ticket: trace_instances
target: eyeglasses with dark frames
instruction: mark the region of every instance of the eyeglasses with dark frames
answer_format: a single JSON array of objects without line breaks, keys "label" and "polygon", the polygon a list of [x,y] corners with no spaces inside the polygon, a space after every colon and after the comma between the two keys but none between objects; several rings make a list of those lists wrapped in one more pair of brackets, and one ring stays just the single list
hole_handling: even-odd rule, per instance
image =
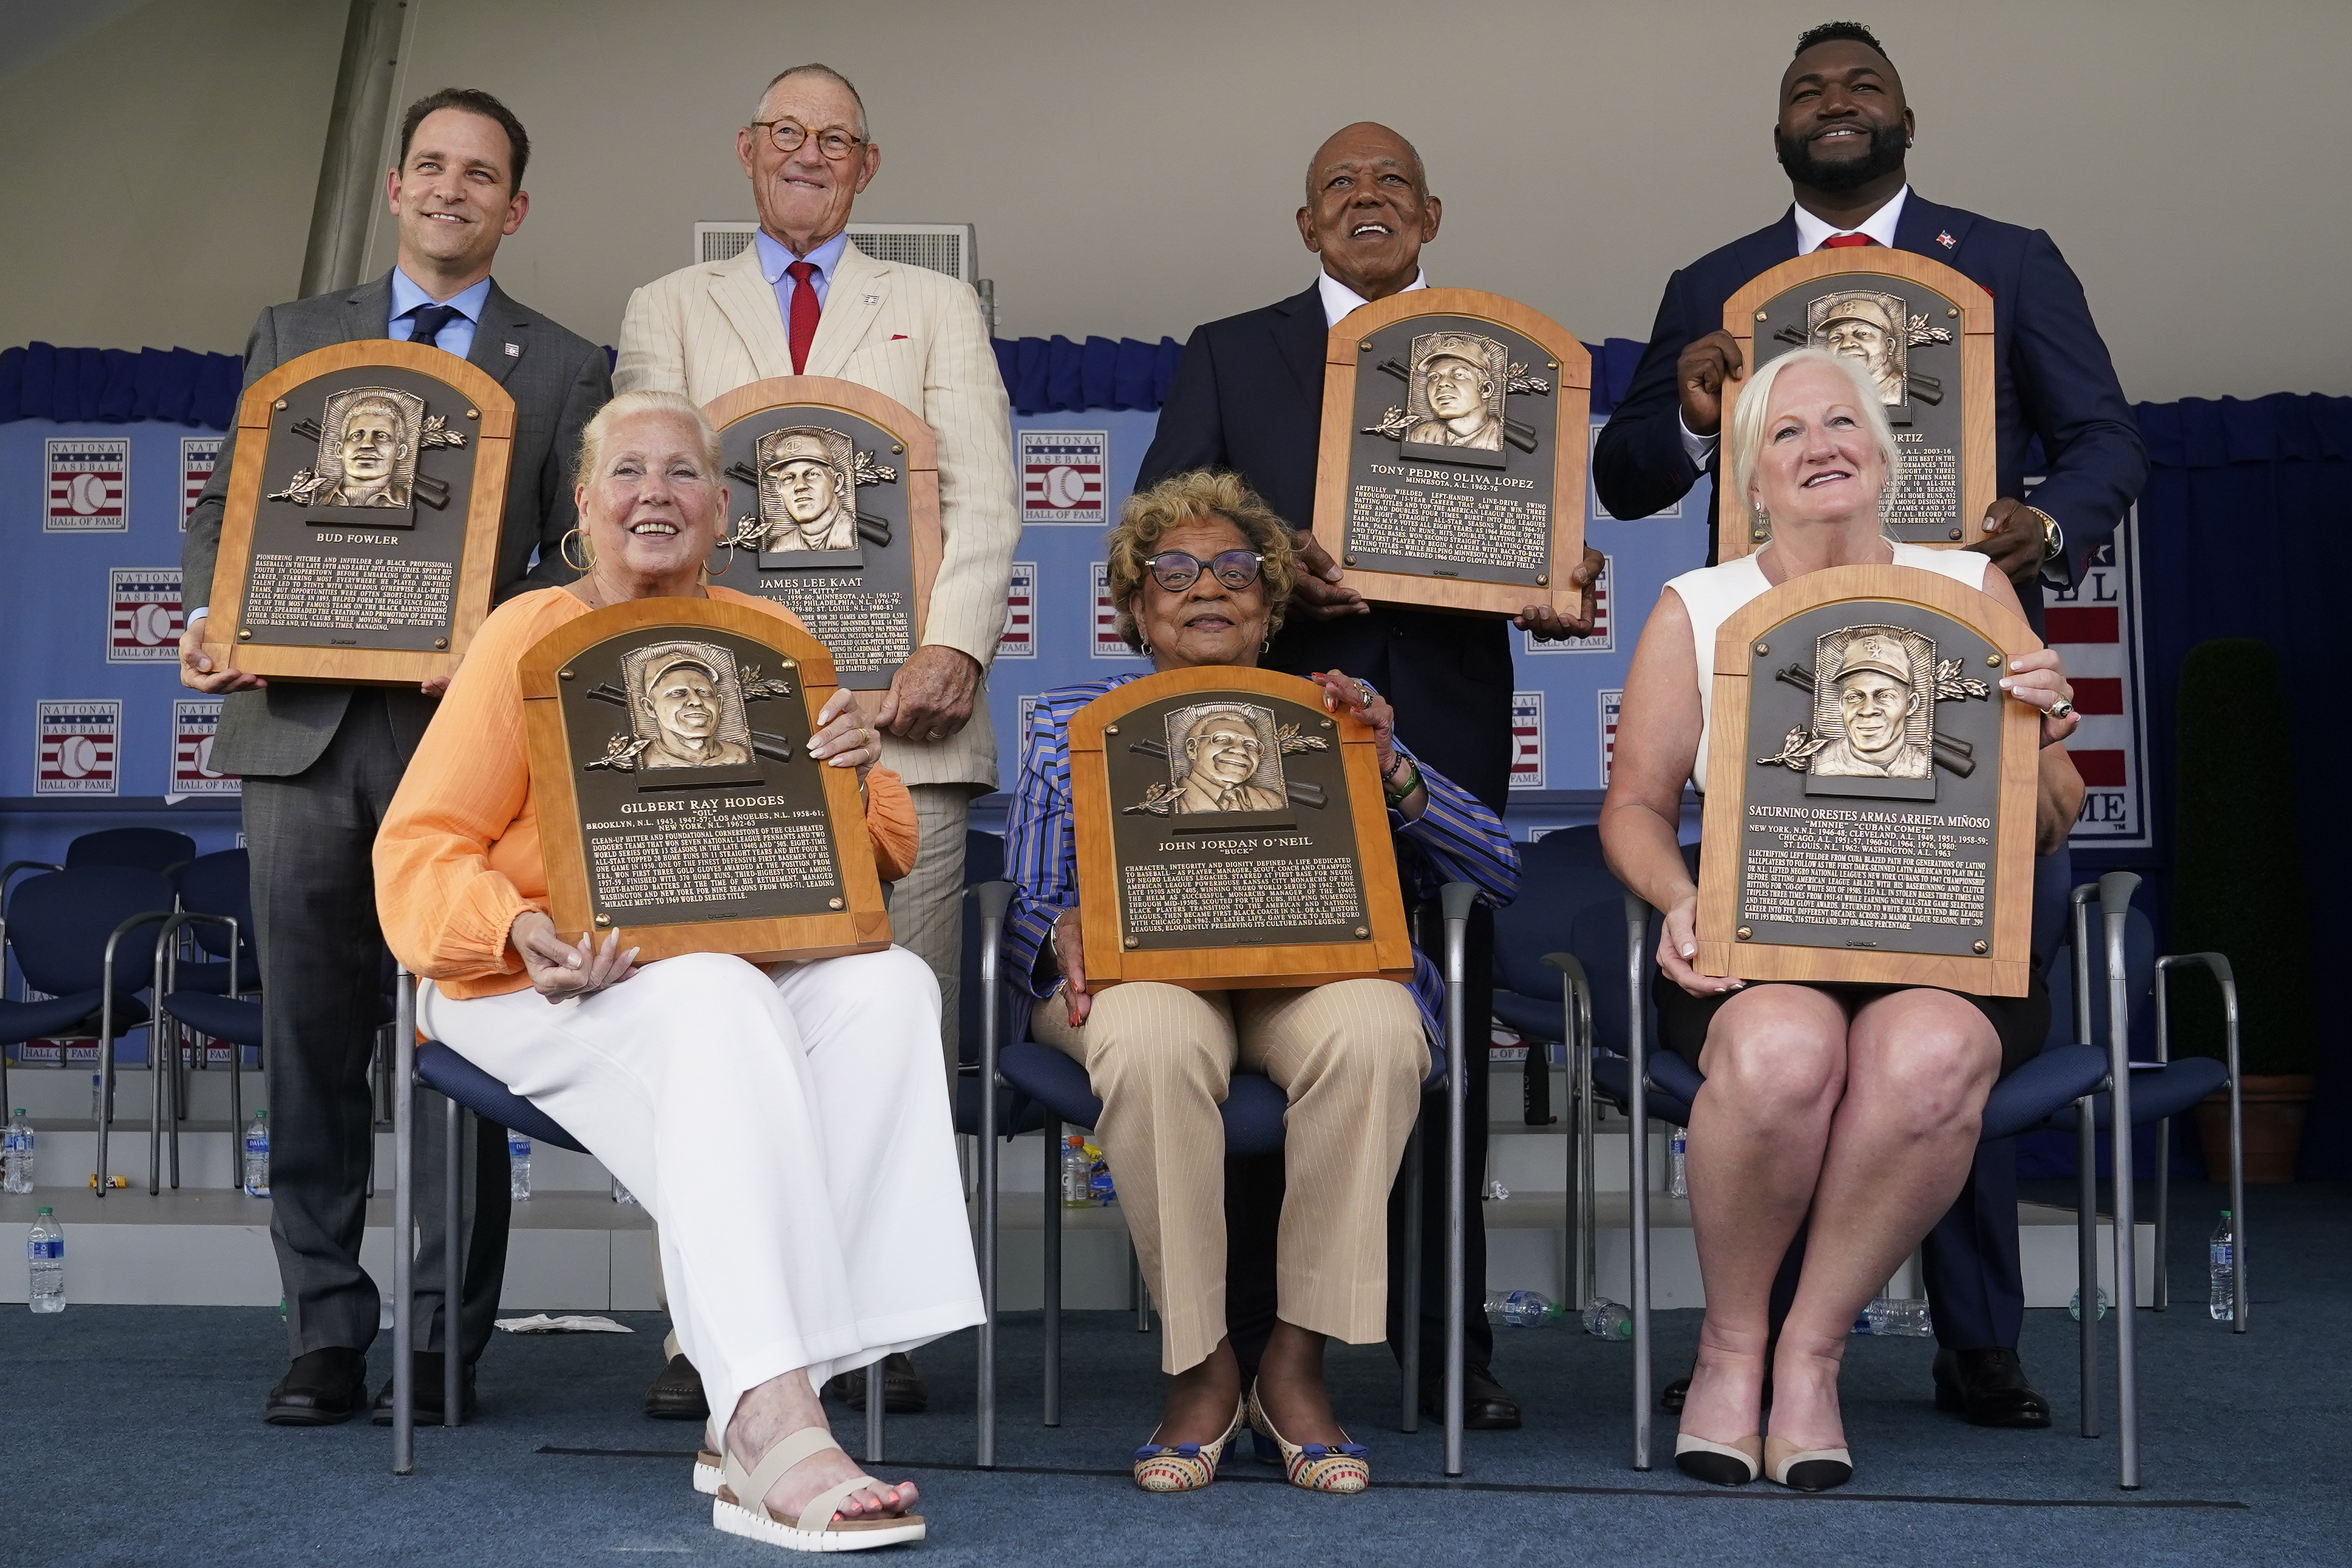
[{"label": "eyeglasses with dark frames", "polygon": [[1244,589],[1261,579],[1264,557],[1258,552],[1243,549],[1221,552],[1206,562],[1182,550],[1165,551],[1148,559],[1144,563],[1157,585],[1170,593],[1181,592],[1192,587],[1204,569],[1210,571],[1223,586],[1236,591]]},{"label": "eyeglasses with dark frames", "polygon": [[[831,127],[814,133],[819,151],[829,162],[845,162],[868,142],[839,127]],[[781,152],[789,154],[799,150],[812,135],[808,129],[791,120],[780,120],[775,121],[753,121],[751,128],[766,130],[772,145]]]}]

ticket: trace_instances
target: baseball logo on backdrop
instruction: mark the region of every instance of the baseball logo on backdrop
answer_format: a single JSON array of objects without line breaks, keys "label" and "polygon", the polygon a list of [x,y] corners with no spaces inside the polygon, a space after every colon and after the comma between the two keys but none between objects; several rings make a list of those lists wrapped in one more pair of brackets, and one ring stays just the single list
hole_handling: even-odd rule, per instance
[{"label": "baseball logo on backdrop", "polygon": [[173,715],[172,776],[167,804],[195,795],[240,795],[240,779],[215,770],[210,758],[223,704],[219,698],[175,699]]},{"label": "baseball logo on backdrop", "polygon": [[1600,760],[1600,785],[1605,789],[1609,785],[1623,693],[1622,689],[1603,689],[1597,693],[1599,729],[1598,734],[1598,754]]},{"label": "baseball logo on backdrop", "polygon": [[1037,655],[1036,622],[1036,590],[1038,569],[1035,562],[1012,562],[1005,618],[995,655],[996,659],[1034,659]]},{"label": "baseball logo on backdrop", "polygon": [[2061,653],[2081,720],[2066,749],[2086,786],[2084,800],[2069,840],[2077,848],[2147,848],[2152,842],[2147,791],[2144,669],[2137,570],[2137,507],[2105,544],[2089,557],[2080,580],[2072,589],[2043,588],[2046,643]]},{"label": "baseball logo on backdrop", "polygon": [[1094,611],[1094,631],[1090,656],[1097,659],[1133,660],[1141,656],[1119,635],[1118,608],[1111,600],[1108,579],[1108,563],[1103,560],[1091,563]]},{"label": "baseball logo on backdrop", "polygon": [[1102,526],[1107,520],[1106,501],[1108,436],[1107,432],[1022,430],[1019,434],[1019,451],[1023,486],[1023,520],[1024,524],[1071,524]]},{"label": "baseball logo on backdrop", "polygon": [[125,438],[68,437],[45,440],[46,495],[43,531],[63,533],[128,531],[127,477],[130,442]]},{"label": "baseball logo on backdrop", "polygon": [[183,437],[180,442],[181,491],[180,530],[185,532],[194,509],[215,471],[223,441],[220,437]]},{"label": "baseball logo on backdrop", "polygon": [[1529,654],[1546,654],[1614,652],[1612,599],[1613,558],[1604,556],[1603,563],[1590,587],[1593,608],[1593,633],[1588,636],[1552,640],[1540,640],[1530,632],[1520,632],[1521,651]]},{"label": "baseball logo on backdrop", "polygon": [[184,622],[181,570],[176,568],[113,568],[109,572],[109,618],[106,658],[109,663],[176,662]]},{"label": "baseball logo on backdrop", "polygon": [[114,796],[119,793],[121,703],[117,699],[40,701],[37,705],[35,792],[40,794]]},{"label": "baseball logo on backdrop", "polygon": [[1545,789],[1544,737],[1544,694],[1540,691],[1519,691],[1513,693],[1511,722],[1512,749],[1508,787],[1514,790]]}]

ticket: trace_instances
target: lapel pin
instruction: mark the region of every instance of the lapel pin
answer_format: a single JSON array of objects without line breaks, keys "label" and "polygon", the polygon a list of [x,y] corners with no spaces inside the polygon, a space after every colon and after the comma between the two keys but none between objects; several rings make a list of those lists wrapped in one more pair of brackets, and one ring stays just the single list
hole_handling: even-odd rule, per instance
[{"label": "lapel pin", "polygon": [[878,296],[872,294],[866,294],[864,298],[864,303],[870,306],[878,302]]},{"label": "lapel pin", "polygon": [[1947,249],[1954,248],[1958,243],[1955,237],[1948,230],[1939,231],[1937,236],[1937,242]]},{"label": "lapel pin", "polygon": [[522,351],[520,344],[509,341],[503,344],[504,352],[507,356],[519,358]]}]

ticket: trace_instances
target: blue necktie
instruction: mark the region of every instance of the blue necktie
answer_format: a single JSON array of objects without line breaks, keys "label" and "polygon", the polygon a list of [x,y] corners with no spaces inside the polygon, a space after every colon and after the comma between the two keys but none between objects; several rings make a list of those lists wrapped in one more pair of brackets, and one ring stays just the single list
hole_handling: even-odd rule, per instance
[{"label": "blue necktie", "polygon": [[429,305],[416,308],[410,317],[415,327],[409,340],[419,345],[436,346],[439,334],[452,322],[464,313],[450,305]]}]

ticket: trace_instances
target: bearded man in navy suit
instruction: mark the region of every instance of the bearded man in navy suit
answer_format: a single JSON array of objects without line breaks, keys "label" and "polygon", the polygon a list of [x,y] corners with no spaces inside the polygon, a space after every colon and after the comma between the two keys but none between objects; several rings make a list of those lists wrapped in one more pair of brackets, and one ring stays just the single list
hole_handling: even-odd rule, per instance
[{"label": "bearded man in navy suit", "polygon": [[[1592,475],[1600,501],[1617,518],[1643,518],[1680,499],[1704,473],[1715,479],[1724,383],[1747,369],[1722,320],[1728,297],[1769,267],[1824,246],[1882,245],[1935,257],[1984,287],[1994,298],[1998,495],[1975,549],[2001,565],[2039,631],[2042,580],[2070,587],[2130,508],[2147,473],[2146,451],[2077,279],[2046,234],[1929,203],[1909,189],[1904,162],[1916,125],[1898,74],[1874,35],[1856,23],[1829,23],[1804,33],[1781,81],[1774,148],[1793,185],[1794,204],[1779,221],[1713,252],[1671,277],[1643,358],[1596,445]],[[2023,1301],[2016,1224],[2014,1142],[1981,1145],[1969,1182],[1922,1249],[1938,1350],[1934,1370],[1937,1405],[1983,1426],[2048,1427],[2049,1407],[2017,1360]]]}]

